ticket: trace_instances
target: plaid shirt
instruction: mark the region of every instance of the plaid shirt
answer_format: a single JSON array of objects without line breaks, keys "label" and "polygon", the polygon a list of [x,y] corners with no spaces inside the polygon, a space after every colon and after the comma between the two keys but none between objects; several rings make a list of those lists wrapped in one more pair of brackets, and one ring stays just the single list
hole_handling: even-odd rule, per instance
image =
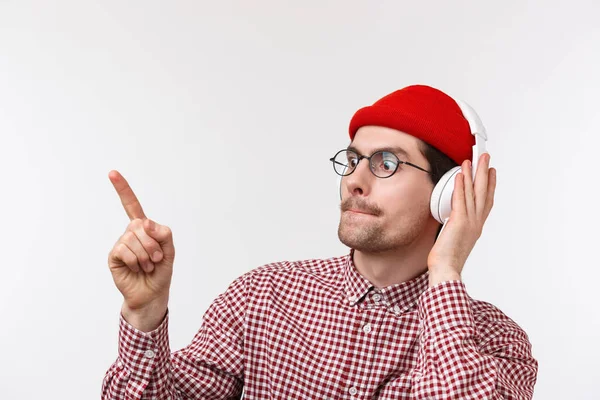
[{"label": "plaid shirt", "polygon": [[349,255],[332,258],[268,264],[241,275],[208,307],[199,330],[187,347],[171,353],[168,336],[168,314],[156,330],[146,333],[137,330],[120,317],[118,357],[108,370],[102,385],[102,399],[240,399],[243,393],[243,399],[377,399],[381,400],[418,399],[528,399],[532,397],[538,366],[531,353],[531,346],[525,331],[493,305],[470,298],[462,281],[445,281],[429,289],[427,271],[413,280],[378,289],[358,272],[353,263],[351,250]]}]

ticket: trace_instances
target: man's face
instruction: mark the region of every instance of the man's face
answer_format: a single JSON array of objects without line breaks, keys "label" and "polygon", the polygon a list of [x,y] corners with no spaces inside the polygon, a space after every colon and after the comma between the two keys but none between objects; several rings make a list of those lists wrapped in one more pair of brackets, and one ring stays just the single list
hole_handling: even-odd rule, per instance
[{"label": "man's face", "polygon": [[[411,166],[400,164],[395,174],[388,178],[377,178],[369,169],[368,160],[362,159],[352,174],[342,178],[342,191],[341,216],[338,232],[340,241],[349,247],[363,252],[378,253],[408,246],[428,232],[435,232],[438,225],[430,213],[429,203],[433,185],[427,173]],[[351,145],[361,155],[369,156],[379,149],[390,147],[398,147],[408,153],[394,152],[401,161],[407,161],[427,170],[431,167],[419,150],[419,139],[394,129],[376,126],[364,126],[358,130]]]}]

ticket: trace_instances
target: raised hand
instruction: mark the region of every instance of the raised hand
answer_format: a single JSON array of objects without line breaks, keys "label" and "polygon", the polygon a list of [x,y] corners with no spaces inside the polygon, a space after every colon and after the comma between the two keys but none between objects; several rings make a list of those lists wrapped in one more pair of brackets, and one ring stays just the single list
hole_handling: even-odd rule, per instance
[{"label": "raised hand", "polygon": [[489,168],[490,155],[486,153],[480,157],[474,183],[472,176],[472,166],[469,160],[462,162],[461,172],[456,175],[452,201],[452,211],[444,229],[436,241],[428,257],[429,279],[430,287],[447,280],[459,280],[464,265],[476,242],[482,234],[484,224],[488,217],[493,206],[496,183],[496,168]]},{"label": "raised hand", "polygon": [[123,315],[128,322],[138,329],[148,331],[157,327],[163,319],[167,309],[175,252],[171,230],[167,226],[161,225],[147,218],[138,199],[124,177],[117,170],[109,171],[109,178],[118,194],[130,221],[124,233],[115,244],[108,256],[108,265],[116,286],[125,299],[122,309]]}]

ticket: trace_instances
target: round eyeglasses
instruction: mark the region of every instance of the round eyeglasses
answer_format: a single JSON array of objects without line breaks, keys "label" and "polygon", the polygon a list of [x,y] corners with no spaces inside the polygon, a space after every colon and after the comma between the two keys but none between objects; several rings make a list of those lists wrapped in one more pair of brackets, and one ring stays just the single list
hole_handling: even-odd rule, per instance
[{"label": "round eyeglasses", "polygon": [[360,155],[352,150],[344,149],[337,152],[330,160],[333,164],[334,171],[339,175],[346,176],[354,172],[359,163],[363,158],[369,160],[369,169],[376,177],[383,178],[390,178],[398,169],[400,164],[405,164],[411,166],[427,173],[432,173],[412,163],[400,160],[394,153],[387,151],[377,151],[370,156]]}]

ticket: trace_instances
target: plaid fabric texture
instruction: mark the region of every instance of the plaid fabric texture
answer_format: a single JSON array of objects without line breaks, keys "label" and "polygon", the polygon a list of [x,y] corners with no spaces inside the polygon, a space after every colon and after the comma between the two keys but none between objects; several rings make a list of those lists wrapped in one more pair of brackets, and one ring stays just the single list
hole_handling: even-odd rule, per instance
[{"label": "plaid fabric texture", "polygon": [[325,259],[273,263],[259,267],[239,277],[210,305],[192,342],[183,349],[171,353],[168,336],[168,314],[156,330],[146,333],[137,330],[120,317],[118,357],[106,373],[102,387],[102,399],[325,399],[374,399],[385,400],[416,399],[531,399],[539,365],[531,353],[531,345],[525,332],[513,321],[493,305],[469,298],[463,281],[447,281],[428,289],[428,272],[410,281],[378,289],[356,271],[350,255]]}]

